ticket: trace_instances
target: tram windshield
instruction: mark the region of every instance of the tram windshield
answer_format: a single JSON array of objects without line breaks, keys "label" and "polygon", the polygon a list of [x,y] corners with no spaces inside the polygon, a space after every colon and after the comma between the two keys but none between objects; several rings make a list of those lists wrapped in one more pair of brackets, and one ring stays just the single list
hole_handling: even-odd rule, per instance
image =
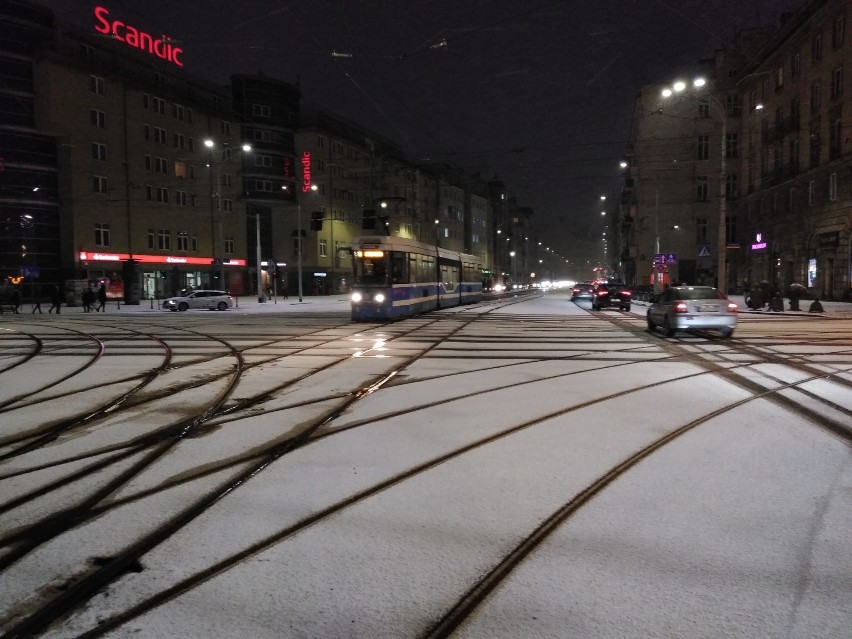
[{"label": "tram windshield", "polygon": [[364,257],[356,258],[354,262],[355,271],[354,275],[355,285],[387,286],[388,264],[388,257],[385,255],[381,257]]}]

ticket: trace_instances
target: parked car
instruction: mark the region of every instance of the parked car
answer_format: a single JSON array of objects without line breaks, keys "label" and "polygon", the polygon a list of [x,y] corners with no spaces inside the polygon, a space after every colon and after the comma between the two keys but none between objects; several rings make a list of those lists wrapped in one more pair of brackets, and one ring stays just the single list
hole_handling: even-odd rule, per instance
[{"label": "parked car", "polygon": [[166,299],[163,303],[163,308],[172,311],[186,311],[190,309],[206,309],[223,311],[233,306],[233,298],[227,291],[215,290],[204,290],[200,289],[187,292],[177,296]]},{"label": "parked car", "polygon": [[593,284],[589,282],[584,283],[577,283],[572,288],[572,292],[571,301],[576,301],[579,299],[592,299]]},{"label": "parked car", "polygon": [[667,337],[671,337],[678,331],[718,330],[725,337],[731,337],[736,326],[738,306],[715,288],[707,286],[681,286],[667,289],[653,299],[647,311],[647,325],[649,331],[653,332],[660,326]]},{"label": "parked car", "polygon": [[600,310],[607,307],[617,307],[622,310],[630,311],[632,299],[632,292],[630,288],[624,284],[620,283],[603,283],[596,285],[592,293],[592,310]]}]

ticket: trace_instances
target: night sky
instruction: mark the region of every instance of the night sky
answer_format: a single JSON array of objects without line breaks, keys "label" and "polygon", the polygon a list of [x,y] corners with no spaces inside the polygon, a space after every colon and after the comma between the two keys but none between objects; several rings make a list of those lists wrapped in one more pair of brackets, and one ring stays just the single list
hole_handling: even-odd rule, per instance
[{"label": "night sky", "polygon": [[[556,252],[577,260],[603,256],[598,241],[605,220],[600,214],[601,193],[616,201],[621,185],[618,163],[626,146],[634,97],[642,84],[694,76],[698,60],[709,57],[742,28],[777,24],[780,12],[798,10],[804,0],[301,0],[113,0],[101,2],[114,16],[151,33],[164,33],[181,42],[186,72],[226,83],[232,73],[262,73],[301,86],[304,102],[315,102],[398,142],[412,160],[446,161],[488,178],[498,175],[521,204],[536,211],[535,230],[549,238]],[[95,25],[90,0],[44,0],[59,16],[88,29]]]}]

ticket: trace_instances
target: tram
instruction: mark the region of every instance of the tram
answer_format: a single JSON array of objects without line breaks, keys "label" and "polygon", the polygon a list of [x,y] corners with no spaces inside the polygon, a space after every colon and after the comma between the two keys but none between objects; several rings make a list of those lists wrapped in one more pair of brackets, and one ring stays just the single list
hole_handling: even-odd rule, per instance
[{"label": "tram", "polygon": [[403,318],[438,309],[479,301],[482,296],[482,262],[478,257],[444,249],[435,245],[399,237],[366,236],[355,239],[352,243],[354,273],[351,300],[351,316],[353,320],[382,320]]}]

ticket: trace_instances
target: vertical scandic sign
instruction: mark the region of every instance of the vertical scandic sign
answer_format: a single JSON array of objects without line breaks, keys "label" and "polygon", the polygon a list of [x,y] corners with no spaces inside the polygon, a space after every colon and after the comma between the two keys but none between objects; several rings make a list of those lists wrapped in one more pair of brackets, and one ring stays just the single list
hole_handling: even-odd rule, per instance
[{"label": "vertical scandic sign", "polygon": [[120,20],[110,18],[109,10],[101,6],[94,6],[94,16],[96,20],[95,31],[102,34],[109,35],[119,41],[170,62],[180,67],[184,66],[180,58],[183,52],[181,48],[174,46],[174,41],[168,36],[163,33],[160,37],[155,37]]},{"label": "vertical scandic sign", "polygon": [[303,171],[303,177],[302,192],[306,192],[310,191],[311,183],[311,156],[309,151],[304,151],[301,160]]}]

